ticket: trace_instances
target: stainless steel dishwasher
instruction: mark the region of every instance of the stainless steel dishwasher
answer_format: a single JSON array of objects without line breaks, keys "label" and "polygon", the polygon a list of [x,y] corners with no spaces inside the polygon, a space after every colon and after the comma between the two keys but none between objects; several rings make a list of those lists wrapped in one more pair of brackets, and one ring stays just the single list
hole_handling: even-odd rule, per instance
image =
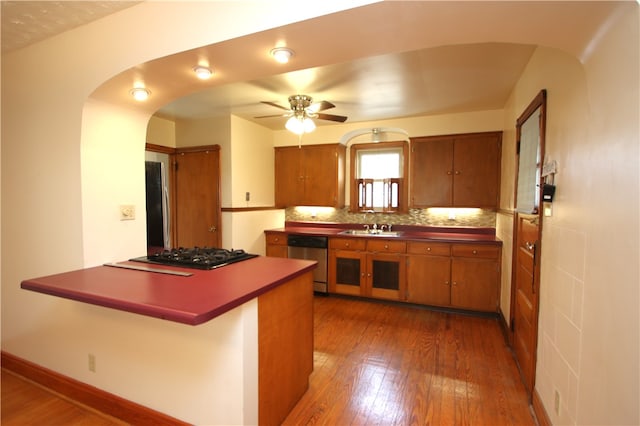
[{"label": "stainless steel dishwasher", "polygon": [[296,259],[313,260],[318,262],[317,268],[315,268],[313,273],[314,287],[314,291],[319,293],[328,294],[327,278],[328,274],[328,263],[327,259],[328,253],[328,241],[327,237],[318,236],[300,235],[293,234],[288,236],[288,257]]}]

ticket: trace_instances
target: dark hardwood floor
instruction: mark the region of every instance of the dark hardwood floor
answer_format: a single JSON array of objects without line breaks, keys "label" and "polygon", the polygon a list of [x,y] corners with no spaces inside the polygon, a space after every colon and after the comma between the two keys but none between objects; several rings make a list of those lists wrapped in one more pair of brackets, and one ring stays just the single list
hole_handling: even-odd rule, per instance
[{"label": "dark hardwood floor", "polygon": [[[285,421],[287,425],[535,425],[524,388],[511,353],[504,339],[497,319],[439,312],[413,307],[333,297],[315,297],[315,348],[314,371],[310,378],[310,388]],[[1,425],[120,425],[124,424],[69,401],[3,370],[2,374]]]}]

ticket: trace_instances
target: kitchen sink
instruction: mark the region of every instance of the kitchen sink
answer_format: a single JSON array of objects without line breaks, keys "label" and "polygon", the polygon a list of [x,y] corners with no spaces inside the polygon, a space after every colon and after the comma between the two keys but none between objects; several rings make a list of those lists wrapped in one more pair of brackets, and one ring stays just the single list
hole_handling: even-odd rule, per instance
[{"label": "kitchen sink", "polygon": [[402,231],[385,231],[377,229],[361,230],[357,230],[349,229],[351,230],[346,230],[339,233],[339,235],[349,235],[368,236],[391,237],[397,237],[402,235]]}]

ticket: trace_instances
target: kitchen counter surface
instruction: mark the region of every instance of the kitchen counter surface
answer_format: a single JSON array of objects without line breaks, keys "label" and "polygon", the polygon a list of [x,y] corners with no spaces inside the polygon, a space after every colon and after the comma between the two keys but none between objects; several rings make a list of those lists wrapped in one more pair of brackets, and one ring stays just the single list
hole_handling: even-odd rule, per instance
[{"label": "kitchen counter surface", "polygon": [[491,228],[438,227],[405,225],[394,225],[392,230],[403,232],[398,236],[352,235],[339,234],[345,230],[358,229],[364,229],[363,225],[354,224],[313,222],[286,222],[284,228],[272,229],[265,232],[278,232],[286,234],[308,235],[347,238],[384,238],[405,241],[432,241],[456,243],[502,244],[501,240],[495,236],[495,229]]},{"label": "kitchen counter surface", "polygon": [[314,261],[277,258],[261,256],[212,270],[201,270],[169,266],[144,264],[137,262],[121,262],[117,264],[186,272],[191,276],[180,276],[108,266],[100,266],[22,281],[21,287],[28,290],[134,313],[192,325],[202,324],[294,278],[312,270],[318,264]]}]

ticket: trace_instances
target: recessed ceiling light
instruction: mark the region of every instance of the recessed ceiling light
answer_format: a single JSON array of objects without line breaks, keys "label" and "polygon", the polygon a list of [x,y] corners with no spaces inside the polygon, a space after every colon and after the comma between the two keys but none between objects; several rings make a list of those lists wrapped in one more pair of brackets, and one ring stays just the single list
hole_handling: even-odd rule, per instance
[{"label": "recessed ceiling light", "polygon": [[212,76],[213,72],[209,67],[199,65],[195,67],[194,66],[193,70],[198,78],[204,80],[208,79]]},{"label": "recessed ceiling light", "polygon": [[278,63],[287,63],[289,60],[294,54],[293,50],[290,49],[286,47],[278,47],[271,50],[270,53]]},{"label": "recessed ceiling light", "polygon": [[144,101],[148,98],[151,93],[150,90],[147,89],[143,87],[136,87],[131,90],[130,93],[136,101]]}]

